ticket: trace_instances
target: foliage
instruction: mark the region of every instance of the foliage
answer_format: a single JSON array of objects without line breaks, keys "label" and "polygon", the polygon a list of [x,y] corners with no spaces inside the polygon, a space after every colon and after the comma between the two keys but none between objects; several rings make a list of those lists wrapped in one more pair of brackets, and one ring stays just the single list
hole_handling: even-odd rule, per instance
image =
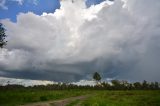
[{"label": "foliage", "polygon": [[101,77],[99,73],[97,72],[96,71],[93,75],[93,79],[97,81],[100,81],[101,79]]},{"label": "foliage", "polygon": [[140,82],[136,82],[130,83],[126,81],[114,80],[110,81],[112,82],[102,82],[98,85],[93,86],[85,85],[86,86],[77,85],[66,83],[53,84],[45,85],[41,85],[25,87],[21,85],[12,85],[0,86],[0,90],[11,90],[24,89],[41,90],[73,90],[77,89],[94,90],[159,90],[160,88],[160,84],[157,82],[151,82],[143,81],[142,83]]},{"label": "foliage", "polygon": [[40,99],[41,101],[45,101],[48,100],[47,97],[48,96],[41,96]]},{"label": "foliage", "polygon": [[6,36],[5,32],[5,28],[4,28],[2,23],[0,23],[0,48],[1,48],[5,47],[3,46],[6,45],[7,41],[5,41]]}]

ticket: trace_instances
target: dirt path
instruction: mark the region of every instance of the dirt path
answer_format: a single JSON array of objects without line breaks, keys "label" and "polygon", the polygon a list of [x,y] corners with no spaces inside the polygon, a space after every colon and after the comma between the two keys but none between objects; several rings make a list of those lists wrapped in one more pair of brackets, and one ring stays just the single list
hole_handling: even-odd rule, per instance
[{"label": "dirt path", "polygon": [[65,106],[70,103],[76,100],[78,100],[82,101],[90,96],[88,95],[84,95],[86,96],[81,96],[73,97],[61,100],[50,101],[42,102],[32,103],[34,104],[20,105],[21,106]]}]

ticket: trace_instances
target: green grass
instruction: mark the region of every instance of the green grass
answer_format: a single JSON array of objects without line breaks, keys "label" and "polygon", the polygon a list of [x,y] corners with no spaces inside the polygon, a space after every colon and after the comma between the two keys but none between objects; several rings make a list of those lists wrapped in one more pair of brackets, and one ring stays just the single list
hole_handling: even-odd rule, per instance
[{"label": "green grass", "polygon": [[66,105],[67,106],[76,106],[79,102],[80,104],[80,100],[75,100]]},{"label": "green grass", "polygon": [[5,91],[0,91],[0,106],[16,106],[22,104],[37,102],[41,101],[54,100],[66,98],[75,96],[84,95],[89,91],[79,90],[56,90],[52,91],[42,90],[44,91],[40,90],[12,90],[14,91],[10,90],[3,90]]},{"label": "green grass", "polygon": [[140,90],[142,91],[97,91],[95,95],[90,97],[91,98],[89,98],[82,103],[82,106],[160,106],[160,91],[144,91]]},{"label": "green grass", "polygon": [[0,106],[17,106],[21,104],[25,104],[35,102],[53,100],[62,99],[75,96],[84,95],[90,94],[91,96],[83,101],[79,100],[72,101],[66,106],[75,106],[80,103],[81,105],[82,106],[160,106],[160,90],[154,91],[146,90],[133,91],[135,90],[127,91],[112,91],[104,90],[100,91],[92,90],[89,91],[85,90],[55,90],[51,91],[47,90],[28,90],[22,89],[24,90],[1,90],[0,93]]}]

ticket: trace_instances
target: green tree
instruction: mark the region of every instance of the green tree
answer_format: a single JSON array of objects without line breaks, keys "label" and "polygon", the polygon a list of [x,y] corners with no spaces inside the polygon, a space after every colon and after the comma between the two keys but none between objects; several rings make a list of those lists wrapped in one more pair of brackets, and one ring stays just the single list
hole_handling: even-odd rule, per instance
[{"label": "green tree", "polygon": [[157,82],[154,83],[155,89],[159,89],[159,83]]},{"label": "green tree", "polygon": [[141,89],[142,87],[141,83],[140,82],[136,82],[134,83],[133,84],[135,89]]},{"label": "green tree", "polygon": [[118,80],[113,80],[111,81],[113,89],[121,89],[121,82]]},{"label": "green tree", "polygon": [[142,84],[142,89],[148,89],[148,85],[149,86],[146,80],[144,80]]},{"label": "green tree", "polygon": [[101,77],[99,73],[97,72],[96,71],[93,75],[93,79],[96,80],[97,84],[101,79]]},{"label": "green tree", "polygon": [[152,81],[149,86],[150,89],[153,90],[155,89],[155,85]]},{"label": "green tree", "polygon": [[2,23],[0,23],[0,48],[1,48],[5,47],[3,46],[6,45],[7,41],[5,41],[6,36],[5,29],[6,28],[4,28]]}]

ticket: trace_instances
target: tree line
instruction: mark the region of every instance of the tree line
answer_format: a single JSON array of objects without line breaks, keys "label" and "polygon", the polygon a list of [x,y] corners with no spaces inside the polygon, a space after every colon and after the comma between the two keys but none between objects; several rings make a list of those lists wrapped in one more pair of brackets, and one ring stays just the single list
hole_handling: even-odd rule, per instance
[{"label": "tree line", "polygon": [[77,85],[66,83],[51,84],[47,85],[37,85],[33,86],[25,87],[22,85],[9,85],[9,84],[5,86],[0,85],[0,90],[18,89],[32,89],[49,90],[63,90],[78,89],[95,90],[159,90],[160,88],[160,83],[156,82],[150,82],[150,83],[146,81],[140,82],[138,82],[130,83],[126,81],[113,80],[110,82],[104,82],[98,83],[98,84],[93,86],[87,85],[83,86],[81,85]]},{"label": "tree line", "polygon": [[156,82],[148,82],[144,80],[143,82],[136,82],[130,83],[126,81],[114,80],[110,81],[112,82],[100,82],[93,86],[88,85],[82,86],[83,85],[78,85],[67,83],[50,84],[48,85],[40,85],[30,86],[26,87],[22,85],[9,85],[9,84],[5,86],[0,85],[0,90],[18,90],[23,89],[21,90],[25,89],[40,90],[70,90],[74,89],[87,90],[160,90],[160,83]]}]

